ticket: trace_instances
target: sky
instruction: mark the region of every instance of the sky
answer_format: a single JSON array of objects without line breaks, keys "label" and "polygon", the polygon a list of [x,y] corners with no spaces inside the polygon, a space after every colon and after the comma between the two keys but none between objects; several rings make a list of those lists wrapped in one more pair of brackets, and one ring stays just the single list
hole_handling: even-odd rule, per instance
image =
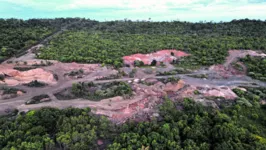
[{"label": "sky", "polygon": [[18,18],[22,19],[39,18],[74,17],[88,18],[100,21],[119,20],[129,19],[132,20],[148,20],[149,18],[153,21],[172,21],[174,20],[196,22],[203,21],[211,21],[215,22],[224,21],[230,21],[234,19],[246,19],[244,18],[266,20],[266,0],[0,0],[0,18]]}]

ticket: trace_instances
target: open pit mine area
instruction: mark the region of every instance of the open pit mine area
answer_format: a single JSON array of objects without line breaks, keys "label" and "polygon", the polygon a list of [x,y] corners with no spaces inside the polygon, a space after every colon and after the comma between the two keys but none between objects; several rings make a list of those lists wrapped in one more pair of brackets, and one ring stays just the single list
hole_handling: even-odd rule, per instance
[{"label": "open pit mine area", "polygon": [[[103,66],[99,64],[64,63],[53,60],[43,60],[32,57],[25,57],[33,55],[30,51],[23,56],[5,62],[0,65],[0,73],[1,77],[0,86],[0,111],[1,115],[8,114],[15,110],[20,112],[39,109],[43,107],[54,107],[62,109],[70,107],[81,108],[91,107],[93,113],[106,116],[112,121],[116,123],[122,123],[129,119],[140,121],[150,120],[153,117],[158,117],[158,108],[167,96],[174,101],[181,101],[185,98],[191,98],[195,101],[204,105],[218,108],[222,105],[235,103],[238,97],[234,90],[235,89],[246,91],[246,88],[253,87],[266,87],[266,83],[262,81],[253,79],[247,76],[247,68],[239,59],[246,57],[265,57],[265,54],[254,51],[230,50],[229,55],[224,64],[216,65],[194,69],[177,68],[171,63],[173,60],[186,59],[190,54],[181,51],[173,50],[163,50],[155,53],[147,54],[137,54],[123,57],[126,67],[115,69],[111,66]],[[135,67],[133,63],[137,61],[144,62],[145,67]],[[155,59],[157,63],[152,66],[148,65]],[[236,69],[235,64],[241,67],[241,69]]]}]

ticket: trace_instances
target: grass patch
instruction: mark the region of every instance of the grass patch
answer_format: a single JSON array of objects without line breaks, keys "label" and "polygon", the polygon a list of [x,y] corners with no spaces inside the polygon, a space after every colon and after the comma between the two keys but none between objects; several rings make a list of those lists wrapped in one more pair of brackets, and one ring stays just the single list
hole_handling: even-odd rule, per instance
[{"label": "grass patch", "polygon": [[93,100],[98,100],[112,97],[119,96],[123,96],[132,95],[132,90],[129,84],[128,84],[124,82],[115,82],[100,84],[95,84],[92,82],[88,82],[90,83],[75,83],[72,85],[71,92],[74,95],[79,98],[83,98]]}]

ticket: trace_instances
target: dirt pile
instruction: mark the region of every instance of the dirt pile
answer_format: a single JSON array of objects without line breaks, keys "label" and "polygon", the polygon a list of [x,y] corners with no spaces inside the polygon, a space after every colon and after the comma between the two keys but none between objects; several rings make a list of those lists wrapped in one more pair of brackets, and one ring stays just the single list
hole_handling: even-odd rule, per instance
[{"label": "dirt pile", "polygon": [[222,97],[229,100],[233,100],[238,97],[237,96],[232,90],[230,87],[222,86],[209,87],[207,86],[198,86],[188,85],[184,90],[180,91],[179,95],[177,96],[180,98],[188,97],[195,98],[204,96],[205,97]]},{"label": "dirt pile", "polygon": [[195,96],[194,91],[198,90],[197,89],[197,87],[192,85],[188,85],[190,86],[187,86],[184,90],[179,92],[178,95],[179,93],[178,98],[192,97],[191,98]]},{"label": "dirt pile", "polygon": [[233,99],[237,98],[237,95],[228,87],[215,87],[217,88],[212,88],[200,91],[202,92],[204,96],[209,97],[222,97],[226,99],[235,100]]},{"label": "dirt pile", "polygon": [[39,80],[37,81],[43,82],[49,84],[56,84],[56,80],[54,78],[53,74],[44,70],[45,69],[40,68],[34,69],[27,71],[18,71],[13,69],[9,69],[1,68],[0,70],[0,74],[4,74],[4,75],[8,76],[4,81],[2,84],[6,84],[10,86],[15,86],[21,84],[29,83],[34,80]]},{"label": "dirt pile", "polygon": [[100,69],[101,66],[98,64],[81,64],[73,62],[74,63],[64,63],[58,62],[60,63],[55,63],[55,64],[46,68],[48,70],[53,71],[57,71],[54,73],[58,74],[62,74],[62,75],[70,73],[72,71],[77,71],[82,70],[83,74],[86,75],[98,69]]},{"label": "dirt pile", "polygon": [[245,74],[246,69],[245,66],[241,66],[243,67],[243,71],[240,71],[235,68],[231,65],[227,67],[226,67],[223,65],[214,65],[212,66],[208,69],[216,72],[216,74],[215,78],[228,78],[234,76],[244,76]]},{"label": "dirt pile", "polygon": [[135,60],[141,61],[146,65],[150,65],[153,60],[156,60],[158,62],[170,63],[174,60],[179,58],[181,57],[188,56],[190,55],[182,51],[172,50],[162,50],[154,53],[146,54],[136,54],[128,56],[123,56],[124,64],[133,65]]},{"label": "dirt pile", "polygon": [[185,86],[185,82],[182,80],[180,80],[176,83],[170,83],[172,82],[167,83],[165,87],[164,86],[164,91],[169,92],[176,92],[183,88]]}]

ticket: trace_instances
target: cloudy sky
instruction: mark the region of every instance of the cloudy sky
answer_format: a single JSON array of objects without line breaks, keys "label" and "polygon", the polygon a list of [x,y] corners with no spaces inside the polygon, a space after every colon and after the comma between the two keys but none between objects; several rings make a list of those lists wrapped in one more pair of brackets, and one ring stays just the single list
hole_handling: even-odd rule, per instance
[{"label": "cloudy sky", "polygon": [[82,17],[99,20],[99,21],[112,20],[121,20],[126,18],[133,20],[146,20],[150,18],[154,21],[167,21],[176,20],[196,22],[201,21],[229,21],[233,19],[240,19],[245,18],[266,20],[266,0],[0,0],[0,18],[20,18],[24,19],[35,18],[44,18],[67,17]]}]

